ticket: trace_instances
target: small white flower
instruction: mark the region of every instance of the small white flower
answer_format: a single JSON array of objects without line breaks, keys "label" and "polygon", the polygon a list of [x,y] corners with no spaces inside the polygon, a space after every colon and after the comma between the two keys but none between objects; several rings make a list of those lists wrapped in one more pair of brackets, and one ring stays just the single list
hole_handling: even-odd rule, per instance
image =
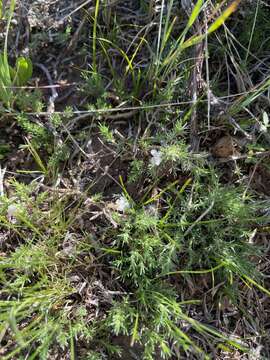
[{"label": "small white flower", "polygon": [[10,204],[7,209],[7,217],[10,222],[12,222],[16,221],[16,214],[18,211],[18,209],[16,205],[14,204]]},{"label": "small white flower", "polygon": [[126,210],[130,208],[130,205],[128,201],[125,196],[121,195],[120,198],[117,199],[115,203],[117,211],[121,212],[125,212]]},{"label": "small white flower", "polygon": [[18,210],[17,206],[15,204],[11,204],[10,206],[9,204],[7,211],[7,215],[10,219],[10,217],[15,217],[16,213]]},{"label": "small white flower", "polygon": [[162,154],[161,152],[154,149],[153,148],[150,152],[152,156],[151,161],[150,159],[151,164],[155,166],[159,166],[161,164],[162,160]]}]

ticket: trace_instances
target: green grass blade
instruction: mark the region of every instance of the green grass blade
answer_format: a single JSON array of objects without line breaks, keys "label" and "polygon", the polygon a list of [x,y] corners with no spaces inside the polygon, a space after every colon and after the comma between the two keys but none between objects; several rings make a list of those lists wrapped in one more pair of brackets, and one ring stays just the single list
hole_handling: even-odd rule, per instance
[{"label": "green grass blade", "polygon": [[207,33],[210,34],[214,32],[225,23],[226,20],[230,17],[232,13],[236,11],[237,8],[241,1],[242,0],[235,0],[222,14],[222,15],[217,18],[214,22],[208,29]]},{"label": "green grass blade", "polygon": [[99,0],[96,0],[95,9],[94,19],[93,34],[93,54],[93,72],[96,73],[97,71],[97,66],[96,53],[97,35],[97,23],[99,11]]},{"label": "green grass blade", "polygon": [[189,18],[189,20],[187,26],[188,29],[191,28],[191,27],[194,23],[198,17],[202,7],[203,3],[204,0],[198,0],[194,7],[192,12]]}]

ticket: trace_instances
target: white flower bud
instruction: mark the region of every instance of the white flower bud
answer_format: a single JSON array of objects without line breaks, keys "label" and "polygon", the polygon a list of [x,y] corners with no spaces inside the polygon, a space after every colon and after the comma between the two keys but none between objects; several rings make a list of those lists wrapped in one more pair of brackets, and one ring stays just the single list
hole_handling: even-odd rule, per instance
[{"label": "white flower bud", "polygon": [[161,152],[154,149],[153,148],[150,152],[152,156],[151,161],[150,159],[151,164],[155,166],[159,166],[161,164],[162,160],[162,154]]},{"label": "white flower bud", "polygon": [[125,212],[126,210],[130,208],[130,205],[128,201],[125,196],[121,195],[119,199],[117,199],[115,203],[117,211],[121,212]]}]

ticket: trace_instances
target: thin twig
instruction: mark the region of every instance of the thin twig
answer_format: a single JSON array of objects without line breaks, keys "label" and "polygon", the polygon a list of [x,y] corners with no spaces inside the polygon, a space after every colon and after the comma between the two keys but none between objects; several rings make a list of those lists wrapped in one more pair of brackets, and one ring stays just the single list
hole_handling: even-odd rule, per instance
[{"label": "thin twig", "polygon": [[1,197],[4,196],[4,186],[3,181],[4,183],[4,178],[6,171],[6,167],[5,167],[2,169],[1,165],[0,168],[0,195]]},{"label": "thin twig", "polygon": [[[87,5],[91,2],[93,1],[91,0],[87,0],[84,2],[68,14],[63,17],[63,18],[59,20],[59,23],[62,23],[71,16],[73,15],[81,9]],[[116,5],[119,1],[120,0],[116,0],[109,4],[102,5],[103,8],[110,7]],[[91,13],[95,11],[95,6],[94,6],[89,9],[88,8],[88,13]],[[51,29],[53,26],[50,28]]]},{"label": "thin twig", "polygon": [[218,160],[216,160],[216,163],[225,163],[227,162],[241,160],[256,157],[261,158],[270,156],[270,151],[265,151],[261,152],[253,153],[252,155],[248,154],[237,156],[233,156],[226,158],[222,158]]},{"label": "thin twig", "polygon": [[212,209],[214,205],[214,201],[212,201],[212,202],[208,208],[208,209],[205,210],[195,221],[187,230],[184,234],[184,236],[188,235],[198,222],[200,222]]},{"label": "thin twig", "polygon": [[[74,110],[70,112],[76,115],[85,115],[82,117],[87,117],[87,115],[96,114],[108,113],[124,111],[141,110],[147,110],[163,108],[180,106],[185,105],[190,105],[194,104],[194,100],[189,100],[187,101],[180,101],[167,103],[163,103],[154,105],[147,105],[124,107],[118,107],[109,109],[105,108],[89,110]],[[212,104],[222,100],[239,97],[247,93],[247,92],[243,92],[235,94],[225,96],[221,97],[216,97],[212,94],[210,89],[211,100]],[[43,116],[47,116],[50,114],[47,112],[25,112],[24,115]],[[62,87],[62,85],[57,85],[53,84],[50,86],[32,87],[33,89],[44,88],[55,88]],[[14,111],[6,111],[4,116],[15,116],[19,114]],[[64,111],[55,111],[55,114],[61,115],[65,113]],[[204,103],[208,101],[207,99],[200,99],[199,102]],[[68,85],[69,87],[77,84],[73,83]],[[248,92],[249,94],[256,90],[252,90]],[[22,88],[32,88],[30,87],[19,87]]]},{"label": "thin twig", "polygon": [[39,63],[35,63],[35,65],[41,69],[44,73],[46,76],[49,83],[51,87],[50,86],[51,91],[51,95],[49,99],[49,103],[47,107],[47,114],[50,115],[54,112],[55,108],[55,107],[54,103],[58,96],[58,93],[53,85],[52,77],[51,77],[50,73],[46,67],[43,64]]},{"label": "thin twig", "polygon": [[[198,100],[200,91],[203,88],[202,69],[204,58],[203,53],[204,55],[204,49],[205,43],[201,42],[196,45],[194,50],[195,54],[194,58],[196,59],[193,70],[191,74],[190,87],[190,93],[192,94],[193,102],[191,117],[190,122],[190,133],[191,151],[196,153],[199,149],[198,124],[197,109]],[[202,34],[202,30],[198,19],[196,19],[195,24],[195,31],[200,35]]]}]

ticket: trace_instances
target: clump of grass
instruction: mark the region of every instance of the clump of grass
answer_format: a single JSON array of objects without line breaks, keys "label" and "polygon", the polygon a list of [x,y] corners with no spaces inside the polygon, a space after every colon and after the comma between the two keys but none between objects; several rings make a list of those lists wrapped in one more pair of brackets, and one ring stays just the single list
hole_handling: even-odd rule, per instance
[{"label": "clump of grass", "polygon": [[[168,358],[174,354],[171,344],[176,348],[181,347],[188,353],[196,351],[199,355],[205,352],[193,341],[193,331],[200,333],[211,341],[213,337],[218,342],[237,347],[244,350],[245,346],[231,340],[227,334],[220,333],[209,326],[200,323],[190,317],[185,304],[200,304],[200,298],[189,298],[181,301],[170,279],[177,277],[178,286],[185,287],[186,277],[202,276],[211,273],[213,280],[212,287],[221,282],[227,287],[234,286],[242,287],[240,279],[252,277],[256,282],[260,278],[259,273],[255,274],[251,257],[258,253],[258,249],[248,242],[253,230],[250,226],[254,216],[255,206],[251,199],[243,201],[241,188],[225,187],[218,183],[213,172],[212,176],[198,178],[183,191],[183,187],[175,186],[160,196],[164,210],[155,211],[157,198],[145,201],[149,205],[129,209],[124,218],[119,220],[120,227],[117,231],[112,244],[114,249],[119,251],[112,263],[117,269],[120,278],[130,295],[110,311],[108,326],[112,327],[116,335],[121,334],[131,336],[131,342],[138,341],[145,346],[144,359],[155,359],[155,354],[160,353],[162,357]],[[185,331],[183,325],[186,321],[189,325]]]},{"label": "clump of grass", "polygon": [[[9,340],[3,349],[3,360],[22,354],[47,358],[54,347],[60,346],[64,351],[71,351],[73,341],[79,339],[85,343],[95,343],[96,334],[102,334],[104,340],[97,346],[112,351],[117,351],[109,341],[111,335],[128,335],[132,344],[138,342],[144,346],[144,359],[154,359],[159,352],[164,358],[170,358],[180,346],[187,353],[207,354],[194,339],[193,334],[197,332],[210,341],[214,339],[219,343],[245,351],[246,347],[243,342],[230,339],[229,334],[225,334],[206,324],[200,323],[189,314],[187,305],[200,305],[201,299],[189,297],[181,300],[171,280],[176,277],[180,287],[185,287],[186,278],[211,274],[213,278],[213,285],[223,282],[226,287],[242,286],[239,279],[253,279],[255,284],[260,281],[259,273],[255,276],[251,257],[257,253],[257,248],[247,242],[253,228],[249,226],[254,216],[254,205],[251,198],[243,200],[241,189],[221,186],[212,175],[213,183],[199,178],[193,183],[188,181],[185,186],[174,185],[160,195],[163,204],[159,211],[154,211],[158,197],[145,200],[146,205],[133,205],[122,218],[115,214],[115,220],[118,224],[117,230],[107,229],[103,237],[109,239],[109,245],[104,251],[104,260],[125,290],[126,295],[111,304],[106,315],[101,322],[94,318],[90,322],[85,322],[88,312],[83,305],[73,305],[70,295],[77,292],[68,279],[78,264],[80,253],[86,249],[96,252],[85,238],[77,248],[72,245],[68,253],[63,246],[77,216],[72,210],[70,217],[65,215],[65,201],[52,197],[45,192],[35,195],[35,185],[28,186],[13,182],[14,195],[12,199],[2,198],[1,224],[9,229],[19,246],[13,247],[12,243],[6,244],[7,252],[1,255],[1,313],[2,331]],[[7,216],[11,204],[16,209]]]},{"label": "clump of grass", "polygon": [[[84,306],[73,306],[72,294],[77,293],[76,289],[69,279],[76,262],[75,255],[85,251],[87,245],[74,244],[71,239],[71,243],[64,248],[63,245],[68,238],[70,229],[70,222],[64,216],[65,200],[51,195],[45,192],[35,195],[35,185],[28,186],[15,182],[10,185],[15,190],[13,199],[1,198],[2,205],[0,219],[1,225],[10,230],[13,241],[2,245],[6,252],[1,253],[0,269],[1,287],[1,298],[0,302],[1,312],[1,333],[6,339],[1,348],[1,359],[11,359],[15,357],[49,358],[54,348],[62,348],[64,353],[69,349],[72,354],[75,339],[84,337],[87,342],[91,341],[95,333],[95,325],[87,321],[87,312]],[[68,246],[73,248],[68,252]]]}]

